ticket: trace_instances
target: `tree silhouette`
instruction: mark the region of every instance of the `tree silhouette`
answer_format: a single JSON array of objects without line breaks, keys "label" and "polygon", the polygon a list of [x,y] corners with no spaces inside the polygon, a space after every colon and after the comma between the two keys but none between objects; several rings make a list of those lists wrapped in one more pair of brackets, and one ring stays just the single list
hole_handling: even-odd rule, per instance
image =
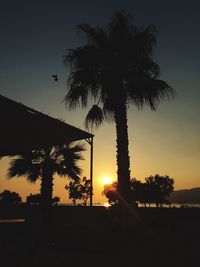
[{"label": "tree silhouette", "polygon": [[75,181],[72,182],[71,180],[68,185],[65,186],[65,188],[69,193],[69,199],[72,199],[73,205],[76,206],[76,201],[80,199],[81,199],[81,192],[79,183],[78,183]]},{"label": "tree silhouette", "polygon": [[51,207],[52,203],[53,181],[53,177],[56,173],[61,176],[67,176],[75,181],[79,181],[79,176],[81,173],[81,169],[77,165],[77,160],[83,159],[81,153],[84,149],[84,146],[80,144],[73,145],[72,143],[68,145],[59,145],[51,147],[32,151],[28,153],[19,155],[14,159],[10,162],[10,166],[8,170],[8,178],[12,178],[16,176],[25,176],[29,182],[33,182],[34,183],[37,179],[41,179],[41,206],[45,211]]},{"label": "tree silhouette", "polygon": [[145,207],[147,202],[148,204],[148,195],[147,184],[145,183],[143,183],[135,178],[131,178],[131,192],[132,192],[131,196],[132,196],[131,198],[133,202],[139,202],[145,205]]},{"label": "tree silhouette", "polygon": [[29,194],[31,195],[27,196],[26,201],[27,204],[32,205],[39,205],[41,202],[41,194],[37,193],[39,194]]},{"label": "tree silhouette", "polygon": [[78,29],[86,35],[87,43],[83,46],[69,50],[68,54],[64,56],[64,62],[70,66],[71,70],[68,80],[68,91],[64,99],[67,106],[71,109],[81,106],[86,107],[92,98],[95,103],[89,111],[85,121],[86,128],[94,126],[99,126],[105,121],[114,121],[116,127],[117,159],[118,191],[125,200],[130,201],[131,196],[130,191],[130,169],[128,142],[127,109],[130,104],[135,104],[140,110],[145,105],[149,106],[152,110],[156,110],[158,104],[174,95],[174,90],[165,82],[159,79],[159,66],[152,60],[152,51],[155,44],[155,27],[151,25],[142,31],[133,25],[131,16],[122,10],[114,14],[107,28],[93,27],[87,24],[78,25]]},{"label": "tree silhouette", "polygon": [[8,190],[4,190],[1,194],[0,192],[0,205],[17,205],[21,204],[22,200],[19,194],[15,192],[12,192]]},{"label": "tree silhouette", "polygon": [[[26,203],[30,205],[39,205],[41,201],[41,194],[29,194],[31,195],[27,196]],[[52,198],[52,205],[57,205],[58,202],[60,202],[60,198],[57,196],[53,197]]]},{"label": "tree silhouette", "polygon": [[148,202],[151,203],[155,203],[157,207],[158,206],[161,205],[164,203],[168,203],[168,198],[171,192],[172,194],[174,187],[174,180],[168,176],[167,175],[163,176],[161,176],[158,174],[154,175],[156,176],[150,176],[146,178],[145,179],[147,187],[148,197]]},{"label": "tree silhouette", "polygon": [[[145,205],[155,203],[157,207],[158,206],[162,206],[162,204],[167,203],[168,203],[168,199],[169,195],[173,192],[174,186],[174,180],[168,176],[167,175],[163,176],[158,175],[157,173],[155,176],[150,176],[146,178],[145,177],[145,182],[143,183],[135,178],[131,178],[130,182],[131,186],[131,199],[132,203],[137,202],[138,202]],[[111,184],[109,184],[105,185],[102,194],[106,196],[107,197],[110,204],[117,204],[119,200],[118,194],[117,191],[117,183],[116,181]]]},{"label": "tree silhouette", "polygon": [[102,195],[106,196],[108,198],[108,202],[113,205],[113,204],[115,205],[117,204],[119,200],[117,190],[118,183],[116,181],[111,184],[106,184],[104,185],[104,189],[102,193]]},{"label": "tree silhouette", "polygon": [[82,195],[81,199],[82,199],[85,206],[87,205],[88,200],[90,197],[91,187],[91,183],[90,179],[88,179],[85,177],[83,177],[81,185],[81,189]]},{"label": "tree silhouette", "polygon": [[67,185],[66,184],[65,188],[69,193],[69,198],[72,199],[74,205],[76,205],[76,201],[79,200],[83,200],[83,203],[85,207],[87,204],[87,202],[90,196],[91,188],[91,184],[90,180],[85,177],[83,177],[82,182],[75,181],[71,182]]}]

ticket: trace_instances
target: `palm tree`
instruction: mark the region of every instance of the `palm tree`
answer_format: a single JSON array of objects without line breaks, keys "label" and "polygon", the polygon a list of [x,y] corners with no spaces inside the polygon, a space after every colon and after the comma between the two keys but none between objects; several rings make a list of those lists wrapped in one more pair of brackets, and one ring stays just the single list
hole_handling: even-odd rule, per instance
[{"label": "palm tree", "polygon": [[168,99],[174,95],[174,91],[166,82],[159,79],[159,66],[152,60],[152,53],[155,42],[155,27],[151,25],[144,30],[140,30],[132,24],[132,17],[123,10],[113,15],[110,23],[107,28],[93,27],[87,24],[78,25],[78,29],[86,35],[87,39],[87,43],[83,46],[72,49],[64,56],[64,60],[65,64],[69,64],[71,71],[67,83],[68,91],[64,99],[65,103],[69,109],[74,109],[80,106],[86,108],[91,99],[95,101],[86,118],[85,123],[86,128],[100,125],[105,121],[114,121],[116,127],[117,159],[118,191],[126,201],[130,201],[130,167],[128,143],[127,109],[130,104],[135,104],[140,110],[145,105],[149,106],[152,110],[156,110],[159,103],[165,99]]},{"label": "palm tree", "polygon": [[27,153],[21,154],[11,161],[8,171],[8,178],[12,178],[16,176],[25,176],[29,182],[33,182],[34,183],[37,179],[41,179],[41,206],[44,210],[48,210],[52,204],[53,182],[53,177],[55,173],[61,176],[67,176],[75,181],[79,181],[79,175],[81,174],[81,170],[79,166],[77,166],[77,160],[83,159],[81,153],[81,152],[85,150],[83,145],[79,143],[75,145],[71,144],[67,145],[57,145],[52,147],[39,149],[40,150],[34,150]]}]

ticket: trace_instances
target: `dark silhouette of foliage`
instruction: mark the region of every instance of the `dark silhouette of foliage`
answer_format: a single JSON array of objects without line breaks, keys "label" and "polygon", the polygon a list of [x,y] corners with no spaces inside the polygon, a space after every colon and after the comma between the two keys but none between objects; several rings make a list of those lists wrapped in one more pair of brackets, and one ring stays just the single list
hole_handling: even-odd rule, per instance
[{"label": "dark silhouette of foliage", "polygon": [[111,184],[108,184],[104,185],[104,189],[102,193],[102,194],[108,198],[108,202],[112,205],[114,204],[115,205],[117,204],[119,200],[117,190],[118,190],[117,185],[118,185],[116,181]]},{"label": "dark silhouette of foliage", "polygon": [[82,199],[85,206],[87,205],[88,200],[90,197],[91,187],[91,183],[90,179],[88,179],[85,177],[84,176],[81,184],[82,197],[80,198]]},{"label": "dark silhouette of foliage", "polygon": [[69,198],[72,199],[74,205],[78,204],[77,203],[77,200],[82,200],[85,207],[87,204],[87,202],[90,196],[91,187],[91,183],[90,180],[85,177],[83,177],[82,182],[74,181],[72,183],[72,181],[67,185],[65,187],[69,194]]},{"label": "dark silhouette of foliage", "polygon": [[147,184],[145,183],[143,183],[135,178],[132,178],[131,181],[131,192],[132,192],[131,196],[131,200],[134,202],[139,202],[145,205],[146,205],[147,202],[148,204],[148,195]]},{"label": "dark silhouette of foliage", "polygon": [[[26,203],[30,205],[39,205],[41,201],[41,194],[29,194],[31,195],[27,196]],[[52,205],[57,205],[58,203],[59,201],[60,203],[60,198],[57,196],[56,196],[52,198]]]},{"label": "dark silhouette of foliage", "polygon": [[154,176],[150,176],[146,178],[145,179],[147,187],[148,193],[148,198],[149,203],[155,203],[157,207],[165,203],[168,203],[168,198],[171,192],[172,194],[174,187],[174,180],[168,176],[167,175],[163,176],[157,174]]},{"label": "dark silhouette of foliage", "polygon": [[76,201],[81,198],[81,196],[80,187],[78,183],[74,181],[73,183],[71,180],[69,184],[65,186],[65,188],[69,193],[69,199],[72,199],[72,201],[75,207],[76,204]]},{"label": "dark silhouette of foliage", "polygon": [[41,179],[41,205],[45,210],[50,208],[52,204],[53,181],[53,177],[56,173],[61,176],[67,176],[75,181],[79,181],[79,176],[81,173],[81,169],[77,165],[77,161],[83,159],[81,153],[84,149],[83,145],[78,143],[74,145],[73,144],[65,145],[59,145],[52,147],[35,150],[28,153],[19,155],[11,161],[10,166],[8,172],[8,177],[12,178],[16,176],[26,176],[27,180],[34,183],[37,179]]},{"label": "dark silhouette of foliage", "polygon": [[41,194],[29,194],[31,195],[27,196],[26,201],[27,204],[32,205],[39,205],[41,201]]},{"label": "dark silhouette of foliage", "polygon": [[[169,195],[173,192],[174,186],[174,180],[168,176],[167,175],[163,176],[157,174],[154,176],[150,176],[146,178],[145,177],[145,182],[143,183],[135,178],[130,179],[131,189],[131,202],[133,203],[138,202],[145,205],[146,207],[146,204],[156,204],[156,206],[162,206],[162,204],[167,203],[168,203],[168,199]],[[101,193],[107,197],[110,204],[117,204],[119,199],[118,197],[117,188],[117,182],[113,182],[112,184],[108,184],[104,186],[104,191]]]},{"label": "dark silhouette of foliage", "polygon": [[85,34],[87,42],[85,45],[69,50],[66,56],[64,56],[64,62],[70,66],[71,70],[67,83],[68,87],[68,91],[64,99],[65,103],[70,109],[74,109],[80,106],[85,107],[89,104],[91,99],[94,99],[94,104],[88,113],[85,122],[86,128],[100,125],[105,121],[115,121],[116,130],[118,179],[118,191],[121,197],[129,201],[131,197],[130,186],[130,168],[128,142],[127,109],[130,104],[134,104],[141,110],[145,105],[149,106],[152,110],[156,110],[159,103],[166,99],[168,99],[174,95],[174,91],[166,82],[159,79],[159,66],[153,61],[152,56],[153,48],[155,45],[155,27],[151,25],[142,31],[133,24],[131,16],[122,10],[114,14],[107,28],[93,27],[87,24],[78,25],[78,29]]},{"label": "dark silhouette of foliage", "polygon": [[22,200],[19,194],[15,192],[12,192],[8,190],[4,190],[1,194],[0,192],[0,205],[17,205],[21,204]]}]

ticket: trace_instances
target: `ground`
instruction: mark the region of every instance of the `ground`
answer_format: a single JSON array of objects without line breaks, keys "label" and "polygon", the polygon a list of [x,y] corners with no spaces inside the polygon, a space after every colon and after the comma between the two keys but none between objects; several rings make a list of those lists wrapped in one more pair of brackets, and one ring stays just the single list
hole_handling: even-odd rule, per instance
[{"label": "ground", "polygon": [[200,224],[200,209],[190,208],[158,208],[138,208],[125,215],[126,220],[119,221],[118,210],[109,210],[102,207],[55,207],[53,210],[53,218],[51,226],[47,225],[44,230],[40,223],[41,220],[38,208],[28,208],[24,207],[19,209],[7,208],[0,208],[1,218],[23,217],[27,217],[25,223],[0,223],[0,251],[1,255],[0,260],[3,266],[22,267],[26,266],[33,267],[89,266],[116,266],[127,267],[131,266],[144,267],[170,266],[175,267],[194,266],[198,266],[198,258],[200,234],[199,226]]}]

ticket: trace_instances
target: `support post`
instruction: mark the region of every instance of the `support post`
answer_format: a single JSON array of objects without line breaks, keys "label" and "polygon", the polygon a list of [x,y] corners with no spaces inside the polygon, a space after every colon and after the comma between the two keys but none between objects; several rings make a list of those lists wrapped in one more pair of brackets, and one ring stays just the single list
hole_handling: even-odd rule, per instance
[{"label": "support post", "polygon": [[91,139],[86,139],[86,140],[90,145],[90,187],[91,185],[90,194],[90,207],[94,206],[93,205],[93,137],[89,138]]},{"label": "support post", "polygon": [[90,183],[91,187],[90,194],[90,207],[92,207],[93,203],[93,136],[91,139],[91,145],[90,143],[91,147],[90,160]]}]

